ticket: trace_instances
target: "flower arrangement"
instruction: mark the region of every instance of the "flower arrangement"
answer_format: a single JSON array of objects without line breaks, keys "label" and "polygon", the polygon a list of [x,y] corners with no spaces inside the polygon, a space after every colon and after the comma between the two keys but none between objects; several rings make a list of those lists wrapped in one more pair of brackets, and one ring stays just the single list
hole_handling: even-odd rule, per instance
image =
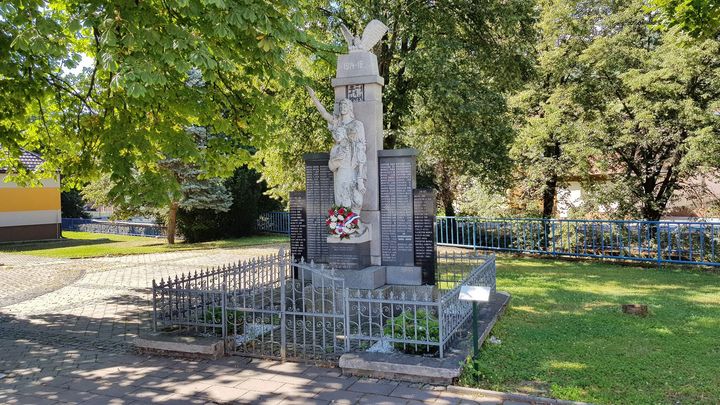
[{"label": "flower arrangement", "polygon": [[349,208],[335,205],[330,209],[328,211],[328,216],[326,220],[327,229],[329,234],[335,237],[342,239],[350,238],[351,234],[358,232],[360,225],[360,217]]}]

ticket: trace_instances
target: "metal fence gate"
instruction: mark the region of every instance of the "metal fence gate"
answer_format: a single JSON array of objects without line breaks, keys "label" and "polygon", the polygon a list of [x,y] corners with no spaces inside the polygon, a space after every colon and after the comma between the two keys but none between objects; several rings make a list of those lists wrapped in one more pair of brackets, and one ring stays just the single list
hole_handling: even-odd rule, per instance
[{"label": "metal fence gate", "polygon": [[228,285],[228,291],[233,291],[228,297],[226,314],[229,345],[232,352],[246,356],[294,360],[335,361],[347,350],[346,329],[347,297],[343,279],[335,277],[333,273],[323,268],[304,263],[291,263],[285,256],[282,260],[253,261],[243,276],[237,278],[239,285]]},{"label": "metal fence gate", "polygon": [[437,256],[438,285],[434,286],[392,286],[374,291],[347,289],[343,279],[332,270],[306,263],[292,263],[290,254],[281,250],[278,254],[193,273],[186,273],[167,280],[153,281],[153,320],[155,330],[159,330],[222,337],[226,346],[226,353],[254,357],[322,363],[335,363],[343,353],[391,347],[398,351],[443,357],[452,342],[461,332],[471,313],[469,303],[459,300],[458,296],[461,285],[480,285],[495,288],[495,261],[493,256],[442,254]]}]

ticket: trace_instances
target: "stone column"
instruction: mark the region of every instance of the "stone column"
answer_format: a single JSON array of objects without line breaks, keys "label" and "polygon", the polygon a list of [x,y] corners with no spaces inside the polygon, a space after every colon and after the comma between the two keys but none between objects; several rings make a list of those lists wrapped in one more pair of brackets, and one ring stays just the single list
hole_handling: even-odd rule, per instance
[{"label": "stone column", "polygon": [[364,223],[369,225],[371,233],[371,263],[379,266],[381,262],[380,243],[380,223],[377,151],[383,150],[383,119],[382,88],[384,84],[384,80],[379,74],[376,56],[370,52],[361,50],[353,50],[349,53],[338,57],[337,66],[337,77],[332,80],[332,84],[335,90],[336,109],[339,101],[346,98],[352,101],[355,118],[362,122],[364,126],[367,145],[367,181],[361,216]]}]

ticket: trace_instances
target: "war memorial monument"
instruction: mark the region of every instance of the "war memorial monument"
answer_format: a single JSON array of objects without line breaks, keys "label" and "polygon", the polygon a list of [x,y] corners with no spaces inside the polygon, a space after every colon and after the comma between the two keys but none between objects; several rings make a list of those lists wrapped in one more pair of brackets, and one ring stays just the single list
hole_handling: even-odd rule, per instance
[{"label": "war memorial monument", "polygon": [[383,150],[383,118],[382,89],[385,81],[379,74],[377,58],[370,50],[386,33],[387,27],[376,19],[368,24],[361,37],[352,35],[343,25],[343,33],[348,43],[349,53],[338,56],[336,77],[332,81],[335,97],[333,110],[329,113],[309,88],[309,95],[333,136],[334,144],[330,153],[305,154],[306,191],[290,193],[291,250],[294,259],[326,265],[340,273],[350,288],[372,289],[388,285],[403,285],[414,286],[435,283],[435,266],[434,225],[436,206],[434,191],[416,189],[416,151],[412,149]]}]

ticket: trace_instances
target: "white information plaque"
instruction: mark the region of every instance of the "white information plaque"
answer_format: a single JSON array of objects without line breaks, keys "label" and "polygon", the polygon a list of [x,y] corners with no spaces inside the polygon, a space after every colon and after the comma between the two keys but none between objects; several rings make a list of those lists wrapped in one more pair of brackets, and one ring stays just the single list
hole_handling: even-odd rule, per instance
[{"label": "white information plaque", "polygon": [[492,290],[490,287],[478,286],[462,286],[459,295],[459,299],[465,301],[484,302],[488,302],[490,298],[490,294]]}]

